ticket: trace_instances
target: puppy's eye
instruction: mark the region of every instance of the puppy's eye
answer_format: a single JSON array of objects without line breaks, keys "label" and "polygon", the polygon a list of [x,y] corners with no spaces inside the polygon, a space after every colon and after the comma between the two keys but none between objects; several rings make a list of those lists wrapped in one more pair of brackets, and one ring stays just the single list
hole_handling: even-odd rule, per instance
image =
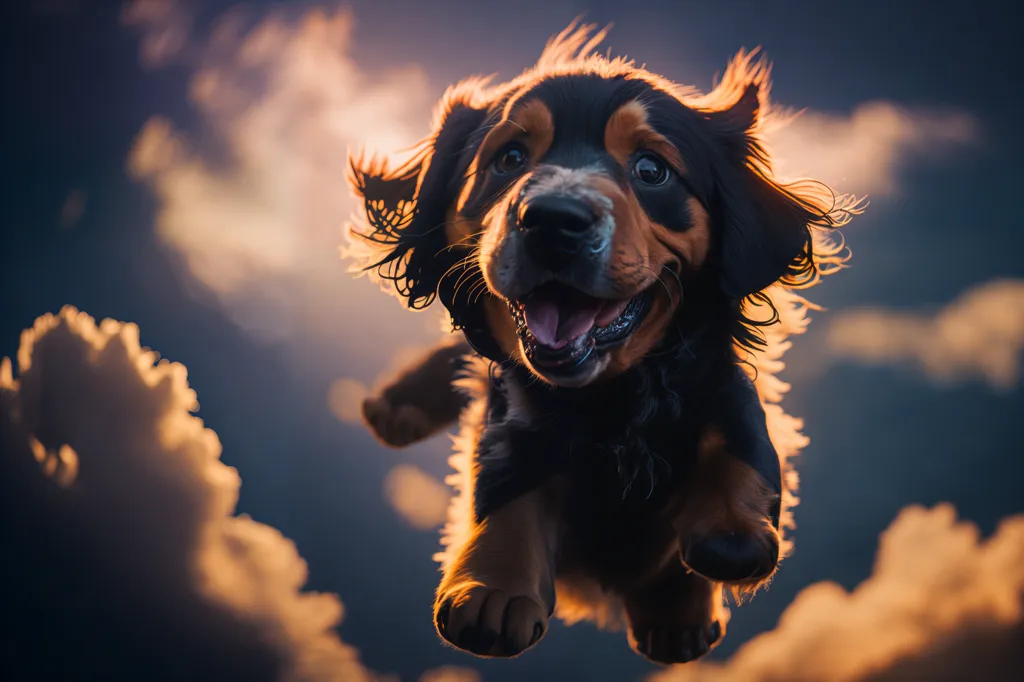
[{"label": "puppy's eye", "polygon": [[632,169],[632,176],[645,185],[656,186],[664,184],[669,179],[669,171],[666,163],[658,157],[650,153],[641,155],[634,163]]},{"label": "puppy's eye", "polygon": [[527,155],[525,149],[516,142],[507,146],[498,153],[495,158],[493,164],[493,168],[496,173],[502,175],[506,175],[514,172],[525,166],[527,159]]}]

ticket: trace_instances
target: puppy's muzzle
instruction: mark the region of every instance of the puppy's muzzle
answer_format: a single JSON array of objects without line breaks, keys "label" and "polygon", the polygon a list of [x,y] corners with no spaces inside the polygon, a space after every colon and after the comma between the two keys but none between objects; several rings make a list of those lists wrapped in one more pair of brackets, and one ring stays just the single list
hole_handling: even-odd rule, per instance
[{"label": "puppy's muzzle", "polygon": [[523,231],[525,247],[531,258],[541,265],[555,272],[565,267],[594,241],[594,230],[598,217],[592,208],[583,200],[559,194],[545,194],[528,198],[520,204],[518,211],[519,228]]}]

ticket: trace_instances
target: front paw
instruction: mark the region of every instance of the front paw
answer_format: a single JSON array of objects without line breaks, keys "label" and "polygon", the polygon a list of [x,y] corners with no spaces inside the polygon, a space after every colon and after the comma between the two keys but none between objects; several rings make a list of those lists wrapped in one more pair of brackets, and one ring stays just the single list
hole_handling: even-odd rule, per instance
[{"label": "front paw", "polygon": [[455,647],[479,656],[512,657],[518,655],[538,642],[543,636],[547,628],[548,612],[535,597],[491,588],[478,582],[468,582],[442,591],[435,604],[435,622],[439,635]]},{"label": "front paw", "polygon": [[366,398],[362,405],[362,414],[367,424],[383,444],[395,447],[404,447],[429,437],[435,429],[434,421],[420,408],[411,404],[403,404],[395,405],[384,396]]},{"label": "front paw", "polygon": [[765,518],[765,523],[756,530],[739,531],[727,529],[717,529],[681,541],[682,562],[692,571],[710,580],[735,584],[759,582],[771,576],[777,568],[779,557],[779,534],[771,525],[769,520]]}]

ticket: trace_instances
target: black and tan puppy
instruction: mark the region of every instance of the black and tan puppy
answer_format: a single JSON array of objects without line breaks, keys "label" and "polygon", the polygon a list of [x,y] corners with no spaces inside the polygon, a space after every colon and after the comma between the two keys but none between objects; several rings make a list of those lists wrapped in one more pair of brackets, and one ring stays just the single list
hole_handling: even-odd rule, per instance
[{"label": "black and tan puppy", "polygon": [[[767,100],[767,67],[741,52],[712,94],[700,96],[626,62],[590,55],[601,36],[572,26],[551,42],[537,66],[502,86],[471,79],[452,87],[443,99],[436,130],[413,160],[394,170],[377,160],[354,159],[352,184],[365,201],[368,227],[359,233],[374,248],[371,264],[416,309],[439,297],[475,354],[490,361],[483,393],[467,408],[463,428],[472,459],[467,490],[472,512],[462,535],[450,541],[434,615],[442,638],[477,655],[516,656],[542,637],[558,597],[592,590],[619,598],[634,648],[655,662],[686,662],[707,653],[723,635],[722,585],[750,591],[770,578],[779,560],[780,469],[758,394],[741,363],[741,354],[758,350],[760,321],[748,317],[751,303],[773,309],[765,288],[811,284],[818,275],[813,231],[835,227],[848,217],[851,208],[818,183],[783,186],[774,179],[759,134]],[[463,404],[450,396],[456,346],[447,345],[365,405],[366,417],[381,439],[398,446],[447,426]]]}]

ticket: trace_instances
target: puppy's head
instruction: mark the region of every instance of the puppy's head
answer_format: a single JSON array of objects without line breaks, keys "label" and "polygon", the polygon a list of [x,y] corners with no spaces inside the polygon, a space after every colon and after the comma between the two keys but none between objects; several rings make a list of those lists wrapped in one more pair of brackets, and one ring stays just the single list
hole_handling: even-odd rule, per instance
[{"label": "puppy's head", "polygon": [[794,285],[814,275],[810,229],[835,225],[832,194],[776,184],[757,134],[766,102],[767,67],[743,52],[732,62],[719,88],[700,98],[627,62],[567,52],[566,43],[583,46],[589,27],[557,37],[537,67],[509,83],[489,89],[472,80],[452,88],[443,100],[436,130],[418,157],[394,172],[377,161],[354,161],[354,185],[365,201],[371,230],[363,235],[385,250],[373,264],[417,308],[438,296],[473,343],[488,356],[517,358],[547,383],[578,387],[622,372],[637,363],[671,333],[681,300],[692,287],[713,285],[723,300],[739,301],[781,279]]}]

